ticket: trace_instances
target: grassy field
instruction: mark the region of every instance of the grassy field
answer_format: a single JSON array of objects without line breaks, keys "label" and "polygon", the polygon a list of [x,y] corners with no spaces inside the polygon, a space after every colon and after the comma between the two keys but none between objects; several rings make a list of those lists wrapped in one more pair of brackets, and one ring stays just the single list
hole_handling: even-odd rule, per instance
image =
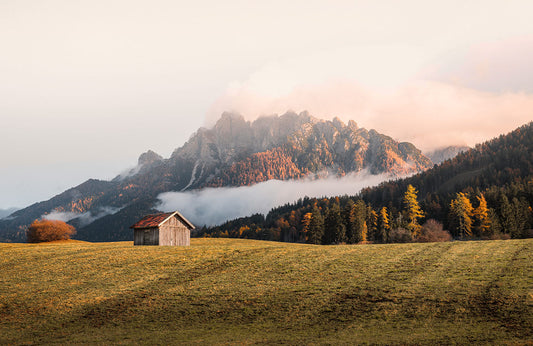
[{"label": "grassy field", "polygon": [[193,239],[191,247],[133,247],[131,242],[110,243],[0,244],[0,344],[86,343],[209,344],[443,344],[533,344],[533,239],[521,240],[380,245],[322,246],[228,239]]}]

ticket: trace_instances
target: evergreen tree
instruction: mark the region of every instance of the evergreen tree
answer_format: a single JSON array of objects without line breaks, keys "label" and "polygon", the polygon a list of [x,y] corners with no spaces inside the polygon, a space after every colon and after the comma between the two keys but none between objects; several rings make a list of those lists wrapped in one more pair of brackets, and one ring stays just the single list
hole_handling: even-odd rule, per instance
[{"label": "evergreen tree", "polygon": [[489,208],[488,215],[490,222],[490,227],[488,232],[487,237],[490,237],[496,234],[500,234],[502,231],[501,222],[500,224],[500,219],[497,213],[493,208]]},{"label": "evergreen tree", "polygon": [[473,212],[476,227],[475,228],[477,235],[482,237],[486,236],[489,232],[491,224],[491,221],[489,217],[489,210],[487,206],[487,202],[483,194],[478,195],[480,196],[476,196],[479,204],[477,208]]},{"label": "evergreen tree", "polygon": [[355,204],[354,209],[354,227],[352,243],[367,242],[367,231],[366,216],[367,210],[366,205],[364,201],[360,199]]},{"label": "evergreen tree", "polygon": [[354,200],[349,199],[343,211],[343,218],[346,231],[346,239],[347,243],[353,243],[354,239],[355,223],[355,205],[353,201]]},{"label": "evergreen tree", "polygon": [[405,193],[403,201],[405,206],[405,214],[407,221],[406,227],[412,234],[412,236],[415,240],[418,235],[421,227],[418,221],[420,219],[424,216],[424,214],[418,203],[417,198],[417,191],[413,186],[409,184]]},{"label": "evergreen tree", "polygon": [[500,206],[499,204],[500,213],[499,211],[502,229],[502,233],[510,234],[510,235],[518,233],[517,227],[517,223],[515,218],[515,214],[513,206],[509,201],[506,195],[502,193],[500,199]]},{"label": "evergreen tree", "polygon": [[450,208],[450,217],[452,225],[455,229],[457,234],[462,238],[468,237],[472,237],[472,220],[473,208],[469,199],[464,193],[461,192],[456,194],[456,198],[451,201]]},{"label": "evergreen tree", "polygon": [[513,238],[521,238],[525,237],[527,228],[529,215],[529,205],[525,199],[519,199],[515,197],[512,202],[513,207],[515,216],[516,229],[515,233],[512,233],[511,236]]},{"label": "evergreen tree", "polygon": [[327,212],[324,223],[325,227],[324,234],[324,244],[337,244],[341,243],[345,241],[345,225],[344,225],[339,204],[335,202]]},{"label": "evergreen tree", "polygon": [[312,212],[308,230],[307,235],[307,241],[312,244],[321,244],[323,239],[324,231],[324,220],[322,215],[319,209],[315,203]]},{"label": "evergreen tree", "polygon": [[378,234],[378,214],[374,211],[370,205],[367,208],[367,218],[366,223],[367,221],[368,236],[368,240],[372,241],[376,241],[378,237],[377,232]]}]

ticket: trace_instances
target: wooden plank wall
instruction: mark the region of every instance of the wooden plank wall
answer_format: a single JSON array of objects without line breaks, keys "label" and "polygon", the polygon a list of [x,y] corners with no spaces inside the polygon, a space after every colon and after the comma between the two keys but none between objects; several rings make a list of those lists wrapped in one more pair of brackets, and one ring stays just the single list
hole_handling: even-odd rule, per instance
[{"label": "wooden plank wall", "polygon": [[135,229],[134,232],[134,245],[159,245],[159,230],[156,228],[151,228],[149,229]]},{"label": "wooden plank wall", "polygon": [[160,235],[159,245],[174,246],[190,246],[190,231],[177,217],[173,217],[160,227],[159,237]]}]

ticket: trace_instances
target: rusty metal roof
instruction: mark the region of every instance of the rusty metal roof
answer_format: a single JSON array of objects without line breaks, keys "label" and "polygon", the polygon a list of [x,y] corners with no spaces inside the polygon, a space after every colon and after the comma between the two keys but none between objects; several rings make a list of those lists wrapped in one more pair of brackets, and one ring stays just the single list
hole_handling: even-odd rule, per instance
[{"label": "rusty metal roof", "polygon": [[158,227],[168,219],[175,215],[184,223],[192,229],[195,228],[193,224],[183,217],[179,212],[175,211],[175,212],[164,213],[147,215],[130,227],[134,229],[149,228]]}]

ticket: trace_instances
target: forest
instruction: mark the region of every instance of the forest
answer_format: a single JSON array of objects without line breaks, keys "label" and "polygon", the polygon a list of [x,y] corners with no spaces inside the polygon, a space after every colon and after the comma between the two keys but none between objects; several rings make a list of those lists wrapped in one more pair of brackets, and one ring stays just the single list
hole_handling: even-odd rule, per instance
[{"label": "forest", "polygon": [[385,182],[376,187],[363,189],[357,196],[341,196],[330,198],[303,198],[295,202],[272,209],[266,216],[259,214],[233,220],[214,227],[202,227],[195,232],[194,237],[224,237],[257,239],[318,244],[411,242],[438,241],[453,239],[500,239],[533,237],[533,123],[529,123],[506,135],[499,136],[419,174],[406,178]]}]

